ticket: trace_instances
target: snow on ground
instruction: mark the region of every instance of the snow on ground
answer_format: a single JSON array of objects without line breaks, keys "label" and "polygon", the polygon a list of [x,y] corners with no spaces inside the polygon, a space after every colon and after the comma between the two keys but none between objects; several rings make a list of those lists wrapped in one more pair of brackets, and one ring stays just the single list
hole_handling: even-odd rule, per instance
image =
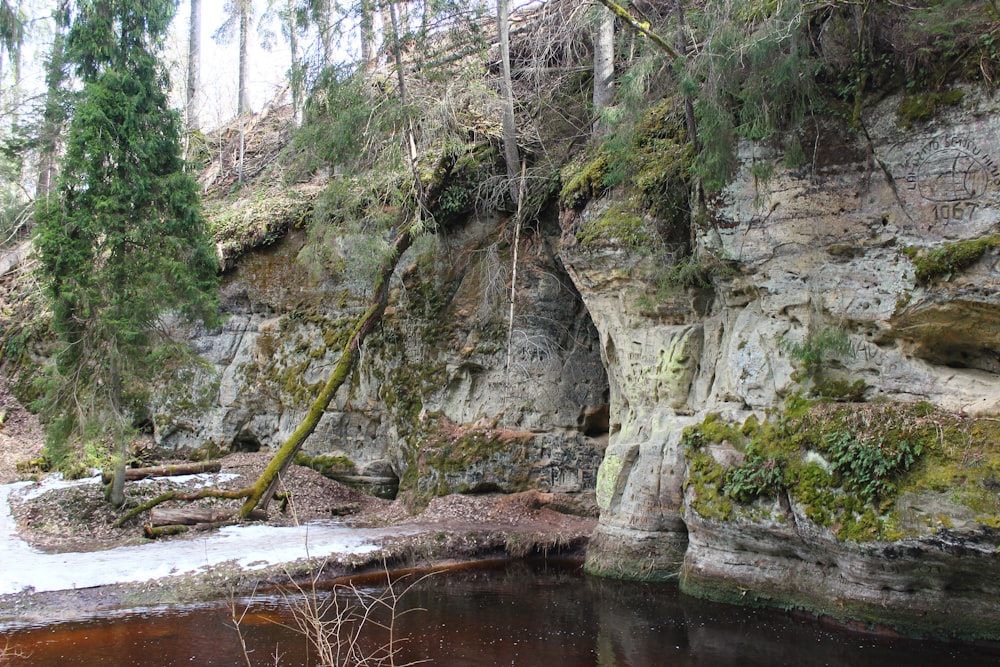
[{"label": "snow on ground", "polygon": [[[101,482],[101,471],[95,471],[92,476],[75,480],[64,480],[61,473],[53,473],[45,477],[39,482],[33,484],[28,483],[26,488],[15,493],[22,500],[29,500],[43,495],[52,491],[90,484],[96,484]],[[220,484],[226,481],[239,478],[241,476],[233,473],[200,473],[196,474],[171,476],[165,479],[178,486],[185,486],[192,490]],[[151,483],[156,480],[165,478],[151,477],[130,482],[132,484],[138,484]],[[11,487],[17,486],[12,483]]]},{"label": "snow on ground", "polygon": [[370,529],[349,528],[329,521],[307,523],[300,526],[282,527],[257,525],[229,526],[194,539],[162,541],[95,552],[47,554],[34,549],[18,536],[8,500],[11,493],[43,493],[52,488],[53,482],[46,488],[26,482],[0,485],[0,595],[16,593],[29,589],[39,592],[76,589],[119,583],[144,582],[168,576],[191,573],[232,560],[244,569],[255,569],[305,558],[365,554],[379,549],[384,539],[419,532],[416,528],[399,527]]}]

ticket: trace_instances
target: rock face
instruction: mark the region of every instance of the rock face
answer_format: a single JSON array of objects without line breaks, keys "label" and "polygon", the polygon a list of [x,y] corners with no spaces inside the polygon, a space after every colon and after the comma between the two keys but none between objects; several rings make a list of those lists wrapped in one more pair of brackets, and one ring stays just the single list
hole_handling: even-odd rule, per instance
[{"label": "rock face", "polygon": [[[538,489],[565,492],[592,492],[608,429],[584,418],[607,404],[607,383],[593,326],[575,288],[540,236],[526,243],[521,252],[510,354],[507,343],[509,248],[492,236],[496,221],[472,220],[460,230],[438,236],[437,245],[416,251],[394,292],[393,304],[377,334],[369,338],[348,390],[345,386],[304,447],[306,456],[323,458],[349,477],[402,478],[404,490],[423,497],[457,491]],[[336,358],[357,314],[367,306],[362,246],[343,238],[332,261],[345,269],[338,276],[316,279],[299,259],[306,235],[294,231],[273,246],[246,255],[224,278],[222,306],[227,319],[216,331],[177,331],[191,341],[204,363],[185,370],[161,391],[151,410],[157,444],[173,454],[211,455],[219,451],[277,448],[298,425]]]},{"label": "rock face", "polygon": [[[994,516],[896,541],[859,542],[838,538],[833,529],[817,525],[792,504],[757,514],[775,519],[714,520],[695,512],[682,431],[714,412],[738,427],[748,416],[779,410],[794,393],[820,390],[819,365],[825,382],[873,401],[928,404],[972,416],[1000,414],[1000,257],[995,236],[1000,227],[1000,106],[970,90],[962,105],[944,110],[936,121],[903,131],[895,125],[895,99],[885,101],[865,115],[863,133],[820,124],[801,144],[817,147],[809,163],[797,169],[786,169],[771,148],[740,146],[741,171],[729,187],[708,203],[709,222],[700,228],[696,256],[717,258],[714,288],[653,293],[650,267],[613,249],[566,244],[562,255],[598,330],[610,387],[611,438],[596,484],[601,517],[587,556],[590,571],[614,576],[667,577],[679,574],[686,591],[722,599],[804,608],[839,617],[879,621],[915,632],[1000,637],[1000,556]],[[725,444],[714,454],[727,469],[744,456]],[[774,176],[764,184],[751,177],[751,165],[774,164]]]},{"label": "rock face", "polygon": [[[602,514],[586,559],[590,572],[626,578],[680,577],[684,591],[720,599],[798,608],[930,634],[1000,638],[1000,480],[1000,453],[988,430],[969,425],[966,462],[982,462],[975,504],[952,488],[966,480],[959,473],[893,499],[894,505],[851,506],[839,490],[826,499],[851,514],[855,534],[793,491],[765,493],[734,511],[708,512],[704,495],[721,491],[723,476],[757,456],[726,437],[707,440],[696,471],[687,430],[712,418],[745,430],[780,413],[800,393],[895,406],[922,405],[971,417],[1000,415],[1000,103],[970,92],[960,106],[941,109],[937,121],[904,131],[895,126],[895,100],[888,99],[866,114],[862,132],[818,120],[799,144],[816,147],[806,165],[787,169],[771,147],[742,145],[739,175],[711,201],[696,231],[695,260],[712,281],[663,290],[664,258],[607,240],[575,241],[571,219],[594,220],[621,202],[593,200],[559,229],[543,228],[522,243],[513,324],[508,337],[507,314],[511,253],[496,218],[474,218],[405,258],[382,329],[368,340],[355,373],[305,445],[307,454],[353,477],[400,480],[400,489],[418,499],[458,491],[594,491]],[[272,247],[246,255],[226,276],[222,303],[229,317],[219,331],[184,331],[206,363],[181,369],[153,402],[151,418],[159,445],[178,454],[277,447],[297,426],[366,298],[364,245],[344,236],[322,261],[343,270],[319,279],[308,272],[304,235],[294,231]],[[840,475],[821,451],[795,452],[801,469],[839,483]],[[766,183],[753,176],[760,164],[774,166]],[[867,520],[882,526],[865,534]],[[901,525],[885,527],[890,513]]]}]

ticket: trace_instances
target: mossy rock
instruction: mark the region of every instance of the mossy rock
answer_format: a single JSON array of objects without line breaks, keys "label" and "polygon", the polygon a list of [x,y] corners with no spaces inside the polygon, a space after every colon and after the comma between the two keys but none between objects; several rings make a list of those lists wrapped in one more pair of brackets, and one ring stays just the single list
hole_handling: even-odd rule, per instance
[{"label": "mossy rock", "polygon": [[310,468],[323,475],[332,478],[338,475],[352,475],[356,473],[356,464],[346,456],[330,454],[323,454],[312,456],[300,451],[295,457],[294,462],[298,465]]},{"label": "mossy rock", "polygon": [[954,274],[960,273],[978,262],[989,250],[1000,248],[1000,234],[992,234],[981,238],[952,243],[930,250],[907,247],[902,251],[914,264],[914,276],[918,285],[925,285],[939,279],[947,279]]},{"label": "mossy rock", "polygon": [[897,122],[900,127],[907,129],[920,122],[926,122],[934,118],[938,109],[942,107],[961,105],[966,93],[960,89],[952,89],[945,91],[925,92],[903,96],[897,107]]},{"label": "mossy rock", "polygon": [[[836,404],[811,402],[804,408],[799,398],[794,409],[742,429],[711,414],[703,424],[687,429],[683,438],[690,472],[685,486],[695,492],[689,507],[701,517],[715,521],[752,520],[761,515],[758,504],[783,492],[819,527],[827,529],[840,540],[857,542],[888,541],[923,535],[943,527],[960,524],[973,529],[991,529],[1000,522],[1000,422],[945,412],[925,403]],[[913,513],[899,498],[933,494],[947,500],[939,505],[962,509],[932,517],[919,526],[906,517]],[[724,466],[713,458],[707,446],[724,442],[745,453],[744,463]]]},{"label": "mossy rock", "polygon": [[590,247],[604,245],[616,245],[633,249],[647,248],[650,244],[651,238],[645,221],[640,213],[628,204],[618,202],[611,205],[601,214],[588,220],[577,234],[577,240],[581,245]]},{"label": "mossy rock", "polygon": [[510,493],[531,489],[531,467],[527,454],[527,446],[534,436],[530,433],[490,427],[471,427],[455,424],[441,415],[426,418],[415,435],[409,451],[406,469],[400,480],[400,492],[410,498],[413,504],[423,505],[432,497],[456,493],[501,492]]},{"label": "mossy rock", "polygon": [[607,175],[608,165],[607,155],[599,153],[596,157],[588,161],[578,161],[570,163],[563,168],[560,175],[563,186],[560,191],[560,201],[564,207],[578,209],[592,199],[600,195],[606,190],[605,179]]}]

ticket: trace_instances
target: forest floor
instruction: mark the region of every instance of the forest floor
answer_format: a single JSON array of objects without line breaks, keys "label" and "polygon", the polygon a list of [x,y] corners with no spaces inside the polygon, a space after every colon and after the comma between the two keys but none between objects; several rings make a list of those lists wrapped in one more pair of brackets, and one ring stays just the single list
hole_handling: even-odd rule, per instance
[{"label": "forest floor", "polygon": [[[121,513],[106,503],[99,477],[67,482],[52,476],[25,474],[23,463],[39,457],[45,436],[36,419],[14,400],[0,374],[0,499],[0,556],[9,563],[0,592],[0,625],[71,618],[126,608],[217,599],[220,595],[249,595],[260,588],[318,576],[329,579],[385,569],[432,567],[472,560],[561,554],[579,557],[596,522],[592,498],[539,493],[455,495],[432,499],[425,507],[415,507],[402,500],[382,500],[348,488],[307,468],[293,465],[284,482],[291,499],[283,512],[273,503],[266,521],[214,531],[191,530],[178,536],[151,541],[142,536],[142,516],[117,529],[111,525]],[[222,459],[221,473],[129,482],[126,508],[178,485],[193,489],[210,482],[224,488],[239,488],[255,480],[269,459],[269,453],[234,453]]]}]

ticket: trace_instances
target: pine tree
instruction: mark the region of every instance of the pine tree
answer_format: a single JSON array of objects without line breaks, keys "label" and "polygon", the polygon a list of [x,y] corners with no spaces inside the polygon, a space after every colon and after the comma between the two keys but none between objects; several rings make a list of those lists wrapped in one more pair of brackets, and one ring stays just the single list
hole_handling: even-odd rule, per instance
[{"label": "pine tree", "polygon": [[[147,357],[156,346],[155,327],[164,311],[173,310],[211,321],[215,312],[215,260],[201,217],[196,183],[181,168],[178,115],[168,109],[166,72],[157,57],[174,11],[173,0],[82,0],[66,40],[67,56],[84,86],[71,122],[57,193],[38,204],[36,242],[43,280],[61,345],[45,401],[50,418],[49,451],[56,454],[69,441],[82,436],[112,444],[118,453],[117,466],[122,473],[135,412],[128,399],[151,369]],[[123,474],[116,475],[111,500],[121,505]]]}]

